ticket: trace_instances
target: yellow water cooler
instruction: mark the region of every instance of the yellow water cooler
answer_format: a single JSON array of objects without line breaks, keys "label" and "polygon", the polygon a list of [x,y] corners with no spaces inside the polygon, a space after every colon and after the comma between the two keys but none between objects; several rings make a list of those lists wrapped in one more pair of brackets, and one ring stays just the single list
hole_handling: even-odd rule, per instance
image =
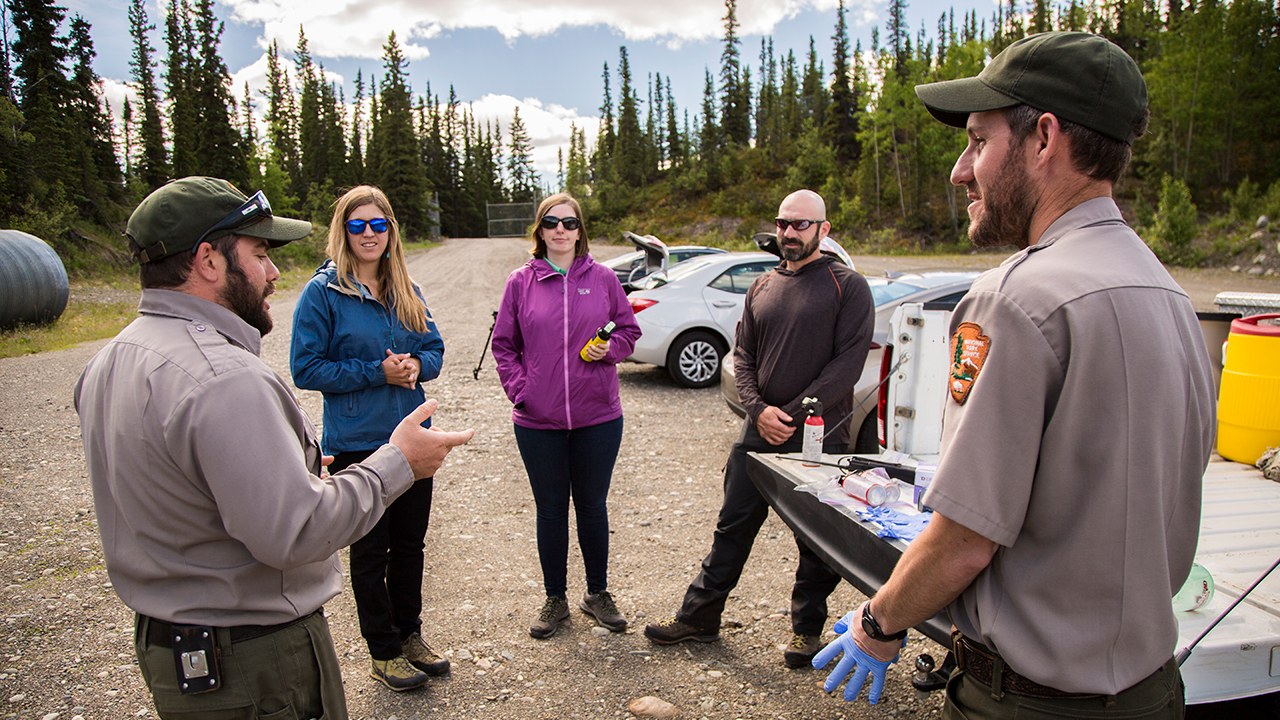
[{"label": "yellow water cooler", "polygon": [[1218,452],[1225,459],[1254,465],[1268,447],[1280,447],[1280,314],[1264,314],[1234,320],[1224,349],[1224,360],[1218,408]]}]

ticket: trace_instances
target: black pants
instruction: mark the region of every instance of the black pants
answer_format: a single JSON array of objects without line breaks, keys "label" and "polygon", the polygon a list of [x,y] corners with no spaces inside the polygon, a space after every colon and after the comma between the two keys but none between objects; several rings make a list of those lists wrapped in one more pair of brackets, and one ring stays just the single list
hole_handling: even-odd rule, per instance
[{"label": "black pants", "polygon": [[[350,547],[350,576],[361,631],[373,659],[389,660],[402,654],[401,642],[421,629],[422,583],[424,564],[424,541],[432,501],[433,477],[419,480],[388,507],[374,528]],[[373,451],[336,454],[329,472],[337,472],[368,457]]]},{"label": "black pants", "polygon": [[[727,598],[739,580],[755,539],[768,514],[770,506],[746,473],[747,452],[787,453],[800,451],[802,446],[801,429],[784,445],[771,445],[760,436],[754,425],[748,420],[739,439],[731,449],[724,476],[724,498],[713,538],[712,549],[703,560],[701,570],[689,587],[677,616],[679,621],[702,628],[718,628]],[[791,608],[793,632],[808,635],[821,635],[827,618],[827,600],[842,578],[828,566],[804,542],[796,537],[799,559],[792,593]],[[830,453],[844,452],[844,443],[837,443],[823,448]]]}]

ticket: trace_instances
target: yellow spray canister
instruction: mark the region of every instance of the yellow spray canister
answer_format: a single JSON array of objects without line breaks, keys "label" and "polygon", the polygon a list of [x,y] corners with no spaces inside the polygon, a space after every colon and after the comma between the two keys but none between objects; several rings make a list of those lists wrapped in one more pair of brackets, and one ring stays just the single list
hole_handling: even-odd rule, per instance
[{"label": "yellow spray canister", "polygon": [[580,351],[580,356],[583,361],[590,362],[591,360],[586,353],[589,347],[602,345],[609,340],[616,326],[614,322],[611,321],[606,323],[603,327],[599,328],[596,333]]}]

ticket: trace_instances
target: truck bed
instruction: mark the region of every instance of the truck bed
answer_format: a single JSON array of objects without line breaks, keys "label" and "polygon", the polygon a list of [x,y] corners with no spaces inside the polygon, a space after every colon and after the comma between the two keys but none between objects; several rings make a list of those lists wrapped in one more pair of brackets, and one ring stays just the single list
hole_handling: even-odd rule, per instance
[{"label": "truck bed", "polygon": [[[1212,573],[1217,591],[1208,605],[1197,611],[1179,613],[1179,650],[1188,645],[1280,556],[1280,484],[1265,480],[1256,468],[1215,458],[1205,474],[1201,531],[1196,561]],[[840,471],[832,467],[808,468],[774,454],[750,453],[747,474],[786,523],[851,584],[865,594],[874,594],[888,577],[907,543],[877,537],[875,526],[858,519],[852,506],[829,506],[810,493],[795,490],[795,486],[828,477]],[[1252,593],[1198,645],[1182,668],[1188,704],[1209,703],[1280,691],[1280,574],[1279,570]],[[949,646],[950,624],[943,613],[915,628],[941,645]],[[908,503],[893,505],[902,512],[915,512]],[[835,462],[839,456],[823,456],[825,462]]]}]

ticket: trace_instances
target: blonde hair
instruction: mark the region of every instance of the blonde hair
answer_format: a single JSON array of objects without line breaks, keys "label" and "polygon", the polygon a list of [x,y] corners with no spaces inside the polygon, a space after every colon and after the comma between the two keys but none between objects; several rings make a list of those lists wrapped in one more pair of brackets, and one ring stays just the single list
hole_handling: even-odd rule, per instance
[{"label": "blonde hair", "polygon": [[546,244],[541,235],[541,224],[542,220],[552,208],[562,204],[567,204],[574,208],[576,215],[580,222],[579,234],[575,247],[575,258],[587,255],[589,251],[585,221],[581,208],[577,200],[567,193],[562,192],[547,197],[539,205],[535,220],[530,232],[530,238],[534,244],[530,251],[532,257],[545,259],[547,250]]},{"label": "blonde hair", "polygon": [[350,249],[345,224],[349,214],[357,208],[369,204],[375,204],[389,221],[387,250],[378,265],[377,273],[382,297],[377,299],[385,302],[399,321],[407,328],[419,333],[428,332],[427,322],[431,320],[424,303],[415,292],[415,285],[409,276],[403,252],[398,226],[388,198],[380,189],[362,184],[349,190],[335,202],[326,251],[336,265],[338,282],[343,287],[354,292],[360,292],[354,281],[356,262]]}]

